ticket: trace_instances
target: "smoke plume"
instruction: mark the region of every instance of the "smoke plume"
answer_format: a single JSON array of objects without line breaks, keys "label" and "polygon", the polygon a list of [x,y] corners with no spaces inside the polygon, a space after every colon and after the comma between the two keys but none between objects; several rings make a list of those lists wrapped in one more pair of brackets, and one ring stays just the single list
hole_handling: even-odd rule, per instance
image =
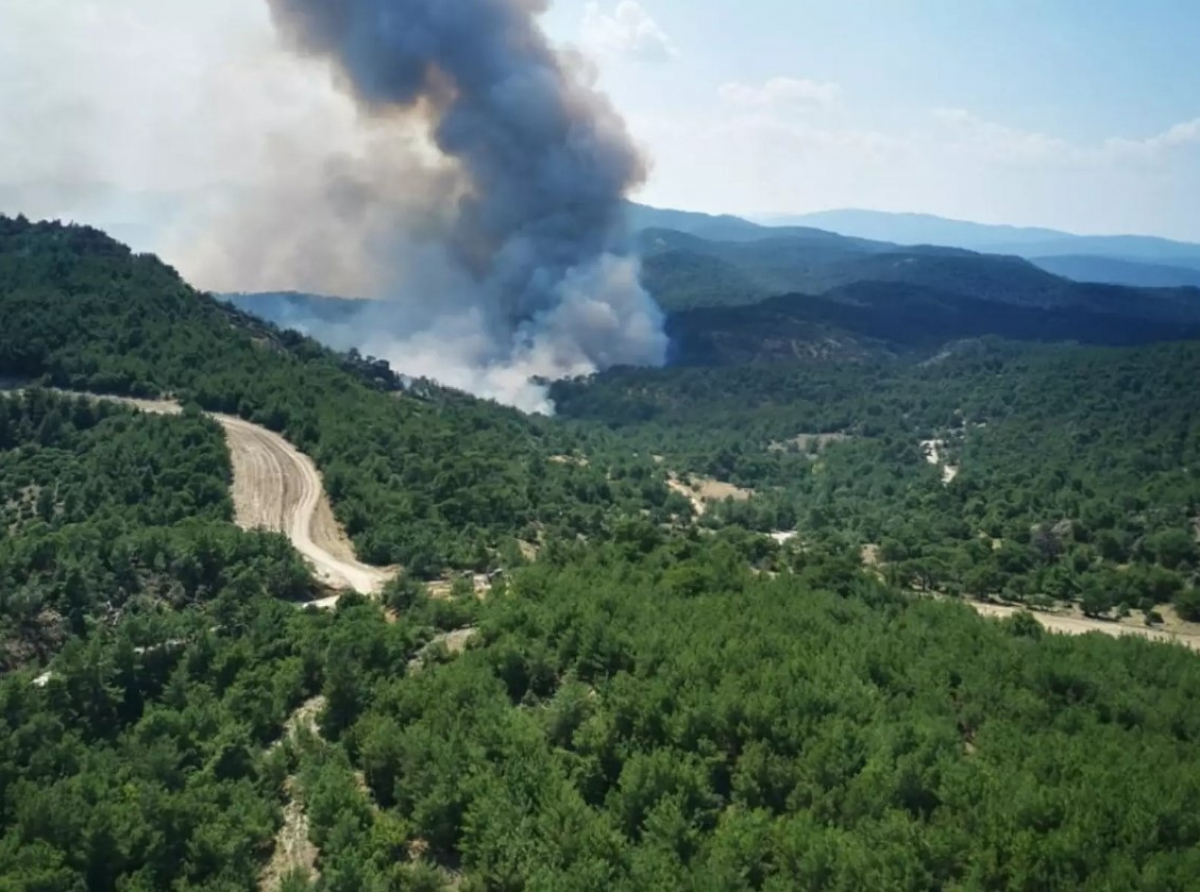
[{"label": "smoke plume", "polygon": [[583,61],[552,47],[535,18],[546,6],[541,0],[267,0],[277,33],[290,51],[329,67],[338,88],[353,100],[358,115],[353,143],[330,148],[322,134],[276,145],[273,172],[254,194],[192,245],[193,259],[213,279],[278,288],[284,275],[293,288],[384,298],[346,330],[313,333],[387,358],[399,370],[431,377],[532,410],[549,411],[545,395],[529,378],[580,374],[617,364],[661,364],[666,348],[659,311],[638,284],[636,261],[622,252],[623,197],[643,180],[646,169],[619,116],[593,85]]}]

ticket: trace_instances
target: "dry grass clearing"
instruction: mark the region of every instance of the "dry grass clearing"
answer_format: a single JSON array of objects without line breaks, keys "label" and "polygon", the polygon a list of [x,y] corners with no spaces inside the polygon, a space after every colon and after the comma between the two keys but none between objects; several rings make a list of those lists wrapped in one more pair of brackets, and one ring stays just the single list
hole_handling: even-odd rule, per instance
[{"label": "dry grass clearing", "polygon": [[842,433],[831,433],[811,434],[803,433],[783,442],[773,442],[768,447],[768,451],[778,453],[791,451],[793,446],[799,451],[805,453],[821,452],[830,445],[849,441],[852,436]]},{"label": "dry grass clearing", "polygon": [[691,476],[685,480],[673,472],[668,477],[667,485],[670,489],[687,498],[698,516],[705,514],[709,504],[731,499],[735,501],[746,501],[754,494],[753,490],[742,488],[732,484],[705,477]]},{"label": "dry grass clearing", "polygon": [[580,467],[588,467],[591,461],[586,457],[567,455],[554,455],[549,457],[549,461],[556,464],[565,465],[570,465]]}]

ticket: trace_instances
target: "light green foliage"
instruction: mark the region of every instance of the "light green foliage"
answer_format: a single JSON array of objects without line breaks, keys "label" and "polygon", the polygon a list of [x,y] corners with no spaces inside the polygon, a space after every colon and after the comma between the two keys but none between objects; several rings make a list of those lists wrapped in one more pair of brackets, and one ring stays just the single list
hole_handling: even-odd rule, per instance
[{"label": "light green foliage", "polygon": [[[937,363],[802,364],[616,371],[585,382],[564,382],[554,389],[564,415],[583,423],[603,422],[633,450],[665,455],[670,466],[753,488],[757,498],[716,507],[704,520],[710,525],[735,524],[763,531],[797,529],[803,541],[852,546],[878,544],[891,581],[906,587],[1018,599],[1087,600],[1088,609],[1100,613],[1117,604],[1140,607],[1173,601],[1191,609],[1200,559],[1194,524],[1200,513],[1200,421],[1194,412],[1200,345],[1187,343],[1117,350],[1063,346],[1031,348],[989,341],[961,345]],[[921,442],[938,439],[942,460],[960,471],[948,486],[923,453]],[[847,439],[817,445],[816,434],[841,434]]]}]

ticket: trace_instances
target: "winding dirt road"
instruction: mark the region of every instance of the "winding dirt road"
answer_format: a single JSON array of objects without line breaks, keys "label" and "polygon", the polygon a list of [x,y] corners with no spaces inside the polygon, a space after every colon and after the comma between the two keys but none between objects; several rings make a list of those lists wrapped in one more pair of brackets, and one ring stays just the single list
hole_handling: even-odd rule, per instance
[{"label": "winding dirt road", "polygon": [[284,533],[300,553],[311,563],[320,579],[334,588],[355,590],[365,594],[378,594],[392,574],[387,571],[358,562],[347,538],[336,522],[318,471],[310,458],[297,450],[280,435],[232,416],[214,415],[215,419],[223,426],[230,449],[234,473],[233,499],[237,524],[245,529],[262,528]]},{"label": "winding dirt road", "polygon": [[[299,553],[306,558],[319,580],[333,589],[354,590],[366,595],[377,595],[394,574],[390,571],[358,562],[348,538],[337,523],[315,463],[278,434],[233,416],[215,414],[210,416],[223,426],[230,451],[234,475],[232,494],[236,523],[244,529],[264,529],[285,534]],[[150,413],[176,415],[183,411],[176,402],[126,398],[58,391],[67,395],[116,402]],[[329,608],[337,605],[337,597],[315,602],[315,606]]]}]

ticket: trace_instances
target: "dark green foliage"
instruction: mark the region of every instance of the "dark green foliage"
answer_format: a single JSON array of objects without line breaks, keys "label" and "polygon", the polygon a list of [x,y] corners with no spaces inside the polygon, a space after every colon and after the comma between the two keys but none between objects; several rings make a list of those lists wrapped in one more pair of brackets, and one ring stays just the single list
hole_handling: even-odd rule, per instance
[{"label": "dark green foliage", "polygon": [[[75,389],[173,396],[279,429],[320,463],[340,514],[368,559],[407,563],[381,606],[350,595],[328,614],[275,600],[314,594],[303,565],[281,537],[241,532],[229,522],[229,467],[219,428],[194,410],[166,419],[39,391],[0,400],[0,592],[8,668],[59,654],[48,664],[0,677],[0,890],[256,889],[288,798],[303,804],[324,890],[694,890],[1187,889],[1200,873],[1200,661],[1184,650],[1136,640],[1050,636],[1029,613],[995,624],[950,599],[917,599],[911,591],[1077,600],[1089,613],[1174,601],[1184,616],[1200,616],[1195,531],[1200,520],[1200,349],[1194,343],[1128,351],[1026,349],[989,341],[957,345],[921,367],[864,354],[857,365],[802,363],[729,369],[623,370],[556,388],[567,420],[534,420],[424,384],[398,395],[391,370],[366,356],[338,356],[190,292],[157,260],[133,257],[91,230],[0,220],[0,370]],[[754,488],[750,502],[715,505],[694,525],[686,500],[663,485],[665,471],[708,475]],[[417,581],[451,563],[477,572],[504,565],[485,603],[464,578],[438,601]],[[921,452],[931,439],[962,473],[947,485]],[[542,544],[540,559],[524,567],[517,539]],[[800,533],[786,548],[758,534],[782,528]],[[862,545],[876,545],[882,566],[862,571]],[[296,871],[283,888],[314,887]]]},{"label": "dark green foliage", "polygon": [[[347,739],[381,810],[370,832],[343,765],[339,815],[322,818],[322,825],[351,826],[329,854],[341,863],[372,865],[356,878],[368,888],[384,888],[397,873],[395,831],[419,842],[434,861],[461,867],[469,888],[668,889],[1186,888],[1195,874],[1200,830],[1191,802],[1200,791],[1197,752],[1200,661],[1185,651],[1137,641],[1046,636],[1028,616],[990,624],[960,605],[907,600],[889,594],[875,581],[840,569],[836,557],[811,554],[798,575],[769,580],[738,569],[747,556],[723,538],[713,542],[668,542],[632,560],[620,548],[573,550],[562,568],[544,564],[516,573],[506,596],[485,608],[480,642],[455,662],[375,685]],[[706,580],[701,590],[672,583],[679,574]],[[834,592],[811,588],[820,577],[837,580]]]},{"label": "dark green foliage", "polygon": [[[886,294],[907,294],[991,313],[983,303],[1014,307],[1088,311],[1136,320],[1200,324],[1200,290],[1193,288],[1137,288],[1076,282],[1050,273],[1021,258],[926,245],[909,247],[845,237],[813,228],[763,229],[740,236],[647,229],[637,237],[645,260],[644,283],[666,309],[673,312],[698,307],[732,307],[747,303],[755,293],[763,296],[796,293],[827,296],[851,308],[872,292],[854,286],[903,286],[883,289]],[[1120,325],[1114,321],[1108,331],[1118,332]]]},{"label": "dark green foliage", "polygon": [[33,390],[22,395],[0,396],[0,669],[48,656],[69,635],[85,635],[128,614],[190,608],[228,592],[242,595],[264,591],[281,598],[304,599],[315,593],[306,568],[282,537],[238,531],[231,523],[229,458],[219,426],[195,412],[174,418],[133,413],[113,404]]},{"label": "dark green foliage", "polygon": [[27,376],[64,388],[127,395],[173,395],[209,410],[241,416],[280,432],[319,464],[337,513],[366,561],[384,565],[402,563],[421,576],[437,576],[446,565],[473,568],[519,534],[536,535],[543,525],[566,526],[572,533],[595,534],[613,508],[649,508],[667,497],[661,482],[649,502],[643,492],[612,481],[605,466],[547,462],[548,457],[568,449],[558,429],[510,410],[424,384],[408,395],[383,392],[392,375],[358,356],[340,357],[294,332],[279,331],[187,287],[172,270],[151,256],[136,256],[94,229],[0,219],[0,375]]},{"label": "dark green foliage", "polygon": [[[368,699],[378,678],[399,672],[418,644],[409,628],[386,623],[377,607],[348,600],[335,615],[308,611],[250,593],[230,593],[198,611],[125,617],[110,633],[70,641],[36,684],[30,671],[0,678],[0,890],[254,889],[272,850],[288,774],[298,774],[315,841],[333,850],[350,831],[370,824],[370,813],[349,774],[330,773],[348,761],[340,747],[324,755],[331,772],[321,771],[306,732],[298,729],[294,745],[276,746],[285,721],[306,699],[336,684],[326,671],[339,656],[350,669],[359,696]],[[327,874],[337,875],[338,864],[331,854]],[[346,804],[359,807],[352,824]],[[287,888],[304,888],[295,877]]]},{"label": "dark green foliage", "polygon": [[[74,889],[251,889],[277,824],[280,776],[263,748],[313,682],[304,675],[298,635],[292,638],[287,623],[300,617],[291,606],[259,599],[254,607],[232,606],[223,613],[230,627],[210,630],[213,618],[174,616],[121,626],[110,640],[73,641],[54,663],[53,674],[43,686],[31,685],[27,673],[11,675],[0,682],[0,887],[9,890]],[[157,647],[134,647],[149,634],[160,636]]]},{"label": "dark green foliage", "polygon": [[[623,370],[554,387],[563,416],[605,423],[637,452],[664,454],[669,466],[755,489],[752,501],[719,506],[705,519],[709,524],[732,523],[763,531],[797,529],[804,541],[880,546],[891,580],[906,587],[1023,599],[1082,600],[1090,613],[1102,614],[1114,606],[1144,607],[1174,601],[1192,616],[1200,559],[1200,406],[1195,395],[1200,373],[1200,346],[1196,342],[1121,350],[1050,347],[1028,348],[987,340],[956,345],[931,363],[800,364],[709,369]],[[961,470],[949,486],[926,460],[921,443],[938,439],[943,460]]]},{"label": "dark green foliage", "polygon": [[[991,336],[1034,342],[1072,342],[1116,346],[1197,338],[1200,331],[1195,319],[1186,324],[1171,319],[1141,318],[1137,302],[1112,308],[1096,309],[1087,304],[1032,306],[970,297],[920,284],[866,281],[845,285],[816,296],[792,293],[748,306],[725,305],[676,313],[668,321],[678,363],[715,366],[751,362],[793,362],[798,358],[831,358],[845,361],[866,355],[914,354],[929,356],[950,340]],[[1193,301],[1200,315],[1200,290]]]}]

